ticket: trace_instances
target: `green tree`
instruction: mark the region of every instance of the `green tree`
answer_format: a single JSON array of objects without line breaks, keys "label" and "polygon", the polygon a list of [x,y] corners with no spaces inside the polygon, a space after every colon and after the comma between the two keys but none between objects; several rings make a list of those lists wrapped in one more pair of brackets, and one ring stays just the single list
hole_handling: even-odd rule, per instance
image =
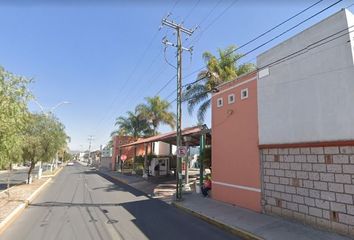
[{"label": "green tree", "polygon": [[118,130],[111,133],[113,134],[110,135],[116,135],[116,134],[120,135],[131,136],[135,138],[136,139],[143,136],[148,136],[152,134],[152,130],[150,126],[148,121],[141,116],[141,115],[137,113],[137,109],[135,112],[128,111],[127,113],[127,117],[125,117],[121,116],[117,118],[115,124],[118,128]]},{"label": "green tree", "polygon": [[146,102],[145,104],[141,104],[137,106],[137,111],[139,112],[139,116],[142,118],[147,120],[151,125],[153,130],[153,134],[155,135],[159,132],[156,131],[160,124],[165,124],[169,125],[172,129],[174,129],[176,124],[176,117],[174,113],[169,111],[170,105],[166,100],[163,100],[158,96],[154,97],[149,97],[145,98]]},{"label": "green tree", "polygon": [[0,168],[11,166],[11,163],[21,161],[21,148],[23,141],[23,131],[26,125],[28,116],[27,103],[32,96],[28,88],[28,86],[32,81],[21,76],[17,76],[7,71],[2,67],[0,65]]},{"label": "green tree", "polygon": [[243,56],[243,55],[235,52],[236,46],[230,46],[223,50],[218,48],[219,59],[209,52],[203,52],[203,58],[206,63],[207,68],[198,74],[197,79],[204,79],[192,85],[184,92],[183,97],[187,102],[189,114],[192,114],[195,108],[195,107],[199,106],[197,113],[198,121],[200,122],[204,122],[206,112],[210,106],[211,102],[209,95],[212,90],[219,85],[225,82],[233,80],[241,75],[255,70],[255,65],[251,63],[245,63],[238,66],[237,60]]},{"label": "green tree", "polygon": [[23,146],[23,159],[31,162],[30,167],[28,173],[28,180],[30,179],[30,175],[36,163],[40,161],[47,162],[51,161],[56,155],[58,151],[66,147],[68,137],[65,132],[63,124],[58,121],[53,115],[37,114],[31,114],[28,121],[27,127],[24,132],[26,141],[24,141]]}]

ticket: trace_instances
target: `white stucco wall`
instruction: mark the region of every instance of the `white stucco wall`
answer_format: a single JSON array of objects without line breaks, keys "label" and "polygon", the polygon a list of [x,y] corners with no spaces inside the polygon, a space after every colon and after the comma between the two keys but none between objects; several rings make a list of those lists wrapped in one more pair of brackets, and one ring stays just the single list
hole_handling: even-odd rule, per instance
[{"label": "white stucco wall", "polygon": [[[259,144],[299,143],[304,142],[346,140],[354,139],[354,92],[353,37],[350,43],[348,30],[335,36],[346,34],[344,36],[312,49],[308,49],[305,53],[283,62],[269,67],[269,76],[265,70],[258,81],[258,107],[259,129]],[[354,16],[346,10],[342,10],[271,49],[257,57],[257,66],[261,69],[274,61],[306,47],[315,42],[337,32],[354,25]],[[354,30],[354,27],[349,30]]]},{"label": "white stucco wall", "polygon": [[154,155],[161,156],[165,156],[170,154],[170,145],[166,143],[159,141],[160,142],[155,142],[154,145]]}]

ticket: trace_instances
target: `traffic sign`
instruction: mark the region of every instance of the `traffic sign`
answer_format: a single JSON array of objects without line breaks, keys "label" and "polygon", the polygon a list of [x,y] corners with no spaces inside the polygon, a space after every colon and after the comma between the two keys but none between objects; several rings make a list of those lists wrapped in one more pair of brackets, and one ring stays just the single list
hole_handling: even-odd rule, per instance
[{"label": "traffic sign", "polygon": [[179,148],[178,146],[177,152],[177,156],[180,157],[185,157],[187,156],[188,148],[187,146],[180,146]]},{"label": "traffic sign", "polygon": [[121,155],[121,157],[120,157],[123,162],[127,159],[127,156],[125,155]]}]

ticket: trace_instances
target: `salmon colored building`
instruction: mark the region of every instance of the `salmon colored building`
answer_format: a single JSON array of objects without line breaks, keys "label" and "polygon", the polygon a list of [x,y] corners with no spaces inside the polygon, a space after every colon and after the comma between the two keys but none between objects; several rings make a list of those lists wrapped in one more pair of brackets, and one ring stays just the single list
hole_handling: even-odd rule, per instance
[{"label": "salmon colored building", "polygon": [[[127,156],[127,160],[133,159],[134,157],[135,152],[137,157],[145,154],[145,150],[144,145],[138,145],[134,146],[122,147],[124,145],[134,142],[134,138],[129,136],[114,136],[113,139],[113,143],[112,164],[112,170],[116,170],[116,169],[118,162],[118,156],[123,155],[123,154]],[[152,151],[151,150],[151,146],[148,146],[148,152]]]},{"label": "salmon colored building", "polygon": [[354,33],[351,29],[354,25],[354,16],[348,9],[343,9],[257,56],[257,71],[240,77],[232,81],[217,87],[219,91],[212,96],[212,177],[213,181],[212,196],[216,199],[253,210],[294,219],[307,224],[344,234],[354,237],[354,110],[353,106],[354,98]]},{"label": "salmon colored building", "polygon": [[213,148],[212,155],[212,176],[213,180],[212,195],[215,199],[226,202],[257,211],[261,211],[261,191],[260,162],[258,144],[257,88],[257,72],[253,72],[218,87],[219,92],[213,94],[212,99],[212,144]]}]

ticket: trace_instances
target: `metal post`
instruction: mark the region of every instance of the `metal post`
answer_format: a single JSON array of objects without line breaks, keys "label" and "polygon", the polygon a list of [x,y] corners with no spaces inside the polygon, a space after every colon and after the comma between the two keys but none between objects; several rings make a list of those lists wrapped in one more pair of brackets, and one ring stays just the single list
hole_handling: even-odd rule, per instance
[{"label": "metal post", "polygon": [[189,147],[189,141],[186,141],[187,152],[187,156],[185,158],[185,180],[184,191],[191,191],[191,189],[189,183],[189,158],[190,154]]},{"label": "metal post", "polygon": [[204,132],[200,137],[200,157],[199,155],[200,163],[200,187],[202,187],[203,186],[204,176],[203,177],[204,171],[204,166],[205,150],[206,135]]},{"label": "metal post", "polygon": [[132,174],[136,174],[135,169],[135,165],[137,152],[137,148],[135,144],[134,146],[134,155],[132,167],[133,169],[132,170]]},{"label": "metal post", "polygon": [[148,173],[148,169],[147,162],[148,162],[147,157],[148,146],[145,142],[144,144],[145,152],[144,161],[143,174],[143,178],[148,178],[147,171]]}]

